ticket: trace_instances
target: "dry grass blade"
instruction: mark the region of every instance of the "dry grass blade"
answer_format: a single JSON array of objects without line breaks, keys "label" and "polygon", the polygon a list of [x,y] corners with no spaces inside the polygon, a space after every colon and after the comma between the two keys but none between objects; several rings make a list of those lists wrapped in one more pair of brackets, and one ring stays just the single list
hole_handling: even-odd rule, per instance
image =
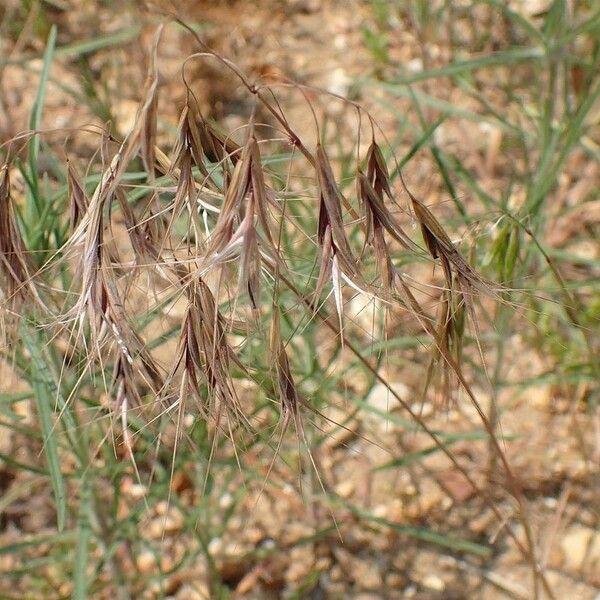
[{"label": "dry grass blade", "polygon": [[155,152],[157,121],[157,113],[158,97],[157,93],[158,83],[158,70],[157,61],[158,47],[163,28],[160,24],[155,34],[150,63],[143,93],[144,102],[140,105],[136,119],[139,123],[140,131],[140,149],[142,160],[150,181],[154,180]]}]

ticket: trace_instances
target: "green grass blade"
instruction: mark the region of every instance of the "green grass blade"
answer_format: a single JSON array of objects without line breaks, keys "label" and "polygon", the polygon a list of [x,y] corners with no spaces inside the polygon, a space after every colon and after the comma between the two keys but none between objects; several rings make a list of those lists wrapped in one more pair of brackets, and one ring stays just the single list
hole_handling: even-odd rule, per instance
[{"label": "green grass blade", "polygon": [[50,535],[41,535],[22,541],[11,543],[0,547],[0,556],[3,556],[16,553],[29,548],[36,548],[43,545],[53,545],[72,541],[75,537],[75,531],[68,531],[66,532]]},{"label": "green grass blade", "polygon": [[[110,34],[103,36],[99,36],[93,39],[77,42],[56,48],[55,56],[60,57],[64,57],[79,56],[126,43],[133,40],[138,36],[142,28],[140,24],[135,26],[127,27]],[[6,65],[15,64],[23,64],[40,57],[35,54],[30,54],[14,58],[4,58],[0,59],[0,68]]]},{"label": "green grass blade", "polygon": [[22,328],[22,338],[31,357],[31,363],[30,380],[32,385],[44,442],[44,452],[46,457],[57,510],[57,526],[59,531],[63,531],[66,519],[67,506],[65,485],[60,465],[60,458],[58,452],[57,432],[52,419],[52,409],[55,400],[52,391],[54,387],[53,382],[48,379],[48,369],[40,349],[40,339],[35,340],[27,330]]},{"label": "green grass blade", "polygon": [[[505,116],[496,114],[481,114],[457,105],[451,102],[429,94],[422,90],[410,88],[402,84],[383,82],[373,79],[364,79],[359,82],[365,88],[372,87],[381,89],[395,97],[404,98],[415,98],[421,106],[426,106],[437,110],[443,113],[448,117],[460,118],[475,122],[487,122],[511,135],[522,135],[522,131],[508,120]],[[386,102],[384,98],[375,97],[375,100],[390,112],[400,117],[401,115],[395,106]]]},{"label": "green grass blade", "polygon": [[[399,458],[388,462],[375,468],[374,471],[378,471],[407,466],[416,463],[437,452],[442,450],[440,447],[433,445],[418,451],[410,452]],[[459,440],[455,440],[443,444],[443,448],[449,448]]]},{"label": "green grass blade", "polygon": [[[410,452],[399,458],[385,463],[373,469],[374,471],[378,471],[410,465],[422,460],[431,455],[443,449],[436,445],[431,445],[421,450]],[[489,433],[482,431],[471,431],[471,432],[443,434],[439,436],[445,438],[442,447],[447,448],[461,441],[480,441],[489,439]],[[501,438],[505,441],[513,440],[517,436],[504,436]]]},{"label": "green grass blade", "polygon": [[545,43],[544,35],[525,17],[510,8],[506,2],[497,0],[478,0],[478,3],[485,4],[493,7],[507,17],[514,23],[519,26],[530,36],[538,41],[538,42]]},{"label": "green grass blade", "polygon": [[546,53],[544,48],[540,47],[520,47],[479,57],[451,63],[442,67],[421,71],[411,74],[404,75],[390,82],[394,84],[401,84],[405,85],[442,77],[451,77],[471,72],[479,69],[512,64],[540,59],[544,57]]},{"label": "green grass blade", "polygon": [[344,502],[343,505],[359,517],[370,522],[379,524],[399,532],[403,534],[425,542],[448,548],[457,552],[464,552],[481,556],[489,556],[491,552],[490,548],[478,543],[435,532],[427,528],[408,525],[397,523],[374,515],[367,511]]},{"label": "green grass blade", "polygon": [[[29,126],[30,130],[35,132],[40,129],[46,90],[51,64],[53,59],[56,42],[57,32],[57,28],[53,25],[50,31],[43,59],[43,64],[36,96],[33,105],[30,117]],[[40,137],[36,133],[32,138],[29,148],[28,158],[30,175],[30,187],[28,196],[28,204],[29,208],[28,215],[28,223],[32,223],[36,216],[40,217],[42,210],[39,197],[39,186],[37,174],[38,168],[38,160],[40,148]]]},{"label": "green grass blade", "polygon": [[435,122],[424,129],[422,134],[417,141],[413,144],[409,150],[402,158],[390,174],[390,177],[393,181],[399,172],[432,137],[437,128],[445,121],[447,115],[443,115],[435,121]]},{"label": "green grass blade", "polygon": [[82,496],[80,506],[79,521],[77,531],[77,543],[75,553],[73,585],[74,586],[72,596],[73,600],[86,600],[88,596],[88,572],[89,550],[89,543],[91,536],[91,530],[89,520],[89,513],[91,505],[91,493],[89,477],[86,474],[82,483]]}]

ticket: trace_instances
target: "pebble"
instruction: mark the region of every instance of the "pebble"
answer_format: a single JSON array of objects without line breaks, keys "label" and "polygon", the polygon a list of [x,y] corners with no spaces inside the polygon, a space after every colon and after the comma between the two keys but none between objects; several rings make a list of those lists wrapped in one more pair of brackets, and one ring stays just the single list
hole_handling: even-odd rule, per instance
[{"label": "pebble", "polygon": [[434,574],[430,574],[425,577],[422,581],[422,585],[430,590],[434,590],[440,592],[444,592],[446,585],[442,578]]},{"label": "pebble", "polygon": [[176,600],[210,600],[210,591],[207,585],[201,584],[197,584],[193,585],[189,584],[184,584],[178,591],[175,597]]},{"label": "pebble", "polygon": [[385,581],[386,587],[393,589],[400,589],[404,587],[406,583],[406,578],[402,574],[394,572],[386,574]]},{"label": "pebble", "polygon": [[[327,419],[326,432],[327,436],[325,440],[325,448],[330,449],[334,449],[347,444],[351,439],[355,437],[358,431],[359,424],[355,418],[347,423],[347,411],[333,404],[325,409],[324,413]],[[337,423],[343,424],[343,427],[338,426]]]},{"label": "pebble", "polygon": [[138,568],[140,572],[145,574],[150,572],[156,568],[156,559],[155,554],[148,550],[144,550],[137,555],[136,559],[136,563]]},{"label": "pebble", "polygon": [[225,510],[229,508],[233,505],[234,500],[233,496],[229,493],[227,492],[223,494],[219,500],[219,507],[224,510]]},{"label": "pebble", "polygon": [[351,576],[357,585],[364,589],[377,589],[382,587],[383,583],[381,573],[372,562],[361,560],[354,560],[352,566],[352,571]]},{"label": "pebble", "polygon": [[345,97],[348,93],[349,88],[352,81],[343,68],[337,67],[331,71],[329,81],[327,87],[328,91],[339,96]]},{"label": "pebble", "polygon": [[289,583],[301,581],[307,577],[311,572],[314,566],[314,557],[312,548],[308,546],[299,546],[290,551],[289,559],[290,565],[285,574],[285,580]]},{"label": "pebble", "polygon": [[345,480],[336,485],[335,489],[335,493],[340,497],[346,499],[350,498],[354,494],[355,488],[355,483],[351,480]]},{"label": "pebble", "polygon": [[329,576],[332,582],[339,582],[343,580],[344,580],[344,573],[340,565],[335,564],[331,569],[329,573]]},{"label": "pebble", "polygon": [[208,553],[213,557],[223,554],[224,543],[221,537],[215,537],[209,542],[208,547]]},{"label": "pebble", "polygon": [[588,567],[594,569],[600,569],[600,535],[597,534],[594,529],[579,525],[575,525],[568,530],[564,535],[561,541],[561,548],[564,555],[566,568],[576,570],[580,570],[584,567]]},{"label": "pebble", "polygon": [[[379,412],[384,413],[384,416],[372,415],[373,418],[385,425],[385,415],[392,409],[398,406],[398,402],[388,388],[383,383],[378,383],[373,387],[366,400],[367,404]],[[392,390],[396,393],[404,400],[411,397],[410,389],[403,382],[395,382],[390,385]]]}]

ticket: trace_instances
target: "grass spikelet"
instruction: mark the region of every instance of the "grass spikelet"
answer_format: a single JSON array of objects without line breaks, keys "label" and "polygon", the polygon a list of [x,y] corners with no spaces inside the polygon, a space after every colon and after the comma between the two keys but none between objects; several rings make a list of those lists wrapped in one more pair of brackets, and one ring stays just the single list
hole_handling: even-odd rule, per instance
[{"label": "grass spikelet", "polygon": [[231,413],[240,415],[239,401],[230,373],[231,362],[235,362],[244,372],[244,367],[237,359],[233,350],[229,344],[226,335],[223,318],[219,312],[213,295],[209,287],[204,281],[200,280],[196,285],[191,301],[191,317],[190,326],[194,329],[200,353],[201,363],[205,373],[209,391],[218,402],[222,402]]},{"label": "grass spikelet", "polygon": [[[158,228],[160,218],[155,216],[150,212],[146,217],[142,223],[139,222],[123,188],[119,187],[116,191],[116,197],[124,224],[126,228],[131,247],[134,253],[138,267],[145,265],[151,265],[161,262],[159,257],[160,239]],[[133,278],[139,269],[131,269]]]},{"label": "grass spikelet", "polygon": [[39,306],[43,307],[44,305],[32,280],[34,269],[27,254],[24,241],[18,226],[12,201],[9,171],[9,164],[4,164],[0,169],[0,269],[1,277],[0,288],[4,297],[5,307],[10,313],[15,313],[19,304],[28,300]]},{"label": "grass spikelet", "polygon": [[171,164],[171,171],[172,175],[176,168],[181,167],[183,161],[193,159],[194,164],[197,166],[202,176],[208,179],[209,175],[208,171],[204,162],[204,151],[202,146],[200,133],[195,119],[192,107],[188,102],[181,113],[177,131],[178,131],[177,140],[173,150],[173,158]]},{"label": "grass spikelet", "polygon": [[315,162],[319,192],[319,216],[317,230],[317,237],[320,254],[320,262],[319,275],[314,293],[313,306],[318,306],[320,296],[326,281],[331,278],[334,301],[341,329],[343,329],[343,313],[342,280],[361,293],[368,287],[361,276],[357,266],[358,261],[353,252],[345,231],[342,213],[342,206],[346,201],[338,187],[327,155],[323,147],[318,143]]},{"label": "grass spikelet", "polygon": [[396,231],[391,217],[377,193],[363,173],[359,171],[357,175],[358,196],[362,203],[364,210],[366,225],[365,243],[372,245],[385,288],[388,292],[393,283],[394,269],[384,234],[385,229],[391,232],[392,236],[403,244],[402,238],[396,237]]},{"label": "grass spikelet", "polygon": [[128,424],[128,413],[131,408],[141,405],[142,401],[139,392],[139,385],[135,380],[131,362],[119,347],[117,350],[113,368],[113,378],[111,384],[111,395],[113,399],[113,413],[120,418],[124,445],[130,457],[133,457],[133,447]]},{"label": "grass spikelet", "polygon": [[316,154],[316,167],[320,198],[320,206],[318,230],[318,239],[321,244],[328,226],[331,230],[332,244],[336,256],[344,273],[349,277],[353,279],[357,277],[356,260],[345,231],[342,213],[342,206],[344,199],[337,185],[328,157],[322,145],[318,143]]},{"label": "grass spikelet", "polygon": [[146,345],[132,326],[126,313],[124,305],[118,290],[118,286],[110,268],[104,268],[102,272],[102,280],[106,306],[104,313],[104,317],[111,334],[124,357],[130,365],[134,365],[135,361],[139,361],[142,367],[136,370],[142,375],[142,379],[154,394],[158,394],[165,384],[161,372]]},{"label": "grass spikelet", "polygon": [[272,235],[268,206],[268,191],[264,178],[258,143],[254,133],[250,132],[226,190],[218,219],[209,240],[202,268],[202,273],[214,267],[221,268],[233,259],[238,257],[238,294],[247,294],[253,309],[258,309],[260,298],[261,263],[265,259],[271,263],[279,262],[278,253]]},{"label": "grass spikelet", "polygon": [[[244,367],[236,357],[227,340],[224,320],[216,306],[214,297],[207,284],[201,279],[197,279],[188,288],[188,305],[182,326],[175,359],[163,389],[163,400],[172,397],[169,389],[175,380],[176,373],[182,369],[182,376],[177,395],[181,410],[188,395],[196,401],[197,407],[204,419],[212,421],[216,426],[220,426],[222,417],[226,414],[232,419],[245,422],[230,371],[231,364],[235,363],[244,372]],[[201,394],[201,383],[206,383],[208,395],[204,399]]]},{"label": "grass spikelet", "polygon": [[70,222],[71,230],[74,231],[81,220],[82,216],[86,213],[89,205],[89,199],[86,193],[85,188],[76,170],[70,161],[67,164],[67,178],[70,202]]},{"label": "grass spikelet", "polygon": [[420,225],[424,240],[431,255],[434,259],[440,259],[444,272],[448,288],[452,288],[452,280],[451,273],[455,272],[464,290],[474,289],[488,295],[494,295],[496,289],[482,278],[461,255],[441,225],[429,209],[409,192],[416,218]]},{"label": "grass spikelet", "polygon": [[270,345],[271,358],[275,373],[276,389],[284,425],[285,430],[291,417],[296,422],[298,417],[299,397],[291,370],[285,347],[281,338],[280,317],[279,308],[274,308],[273,316],[271,321],[270,340]]},{"label": "grass spikelet", "polygon": [[387,208],[385,204],[385,196],[393,203],[396,203],[390,187],[389,173],[380,148],[375,141],[372,141],[367,154],[367,170],[366,177],[362,177],[365,190],[361,197],[365,203],[365,210],[372,212],[374,217],[403,248],[417,250],[415,245]]}]

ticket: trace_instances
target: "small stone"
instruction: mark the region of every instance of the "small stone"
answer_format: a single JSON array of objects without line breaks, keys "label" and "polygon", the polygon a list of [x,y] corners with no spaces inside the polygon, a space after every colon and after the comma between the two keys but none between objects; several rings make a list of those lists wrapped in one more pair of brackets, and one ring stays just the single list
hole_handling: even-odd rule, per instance
[{"label": "small stone", "polygon": [[281,543],[291,545],[314,534],[315,532],[314,528],[307,524],[299,521],[294,521],[287,525],[281,537]]},{"label": "small stone", "polygon": [[407,587],[403,592],[403,597],[408,599],[413,598],[416,596],[417,592],[418,591],[416,586],[413,584]]},{"label": "small stone", "polygon": [[231,494],[227,492],[223,494],[219,500],[219,507],[224,510],[229,509],[232,505],[234,500],[232,495]]},{"label": "small stone", "polygon": [[567,568],[575,570],[581,570],[584,566],[593,569],[597,568],[600,569],[600,536],[591,528],[577,525],[570,528],[563,537],[561,542],[561,546],[565,559],[565,564]]},{"label": "small stone", "polygon": [[176,508],[172,507],[165,509],[166,503],[158,503],[156,507],[156,511],[159,515],[159,517],[151,521],[146,528],[145,533],[149,538],[154,539],[161,538],[166,534],[178,531],[183,527],[184,520],[182,515]]},{"label": "small stone", "polygon": [[149,573],[156,568],[156,563],[157,565],[155,554],[148,550],[144,550],[137,555],[136,559],[136,563],[138,568],[140,572],[145,574]]},{"label": "small stone", "polygon": [[475,494],[475,489],[473,486],[463,475],[456,471],[447,471],[439,475],[440,479],[444,482],[448,490],[452,495],[454,501],[463,502],[471,497]]},{"label": "small stone", "polygon": [[210,591],[207,585],[197,583],[193,585],[189,584],[184,584],[178,591],[175,597],[175,600],[210,600]]},{"label": "small stone", "polygon": [[155,506],[155,512],[159,515],[164,515],[168,512],[170,507],[168,502],[164,500],[157,502]]},{"label": "small stone", "polygon": [[496,517],[492,510],[487,510],[480,515],[470,521],[469,526],[470,530],[475,534],[480,535],[486,531],[496,522]]},{"label": "small stone", "polygon": [[361,560],[354,560],[352,566],[352,571],[351,575],[356,584],[362,588],[368,590],[381,588],[383,584],[381,573],[373,563]]},{"label": "small stone", "polygon": [[336,485],[335,489],[335,493],[340,497],[346,499],[350,498],[353,494],[355,490],[355,486],[353,480],[345,480]]},{"label": "small stone", "polygon": [[147,494],[147,489],[145,485],[139,484],[132,484],[127,491],[129,497],[133,499],[140,499],[144,498]]},{"label": "small stone", "polygon": [[406,583],[406,578],[402,574],[395,572],[391,572],[386,575],[385,579],[385,583],[388,588],[395,589],[400,589],[404,587]]},{"label": "small stone", "polygon": [[348,94],[349,87],[352,81],[343,68],[337,67],[331,71],[327,88],[329,92],[344,97]]},{"label": "small stone", "polygon": [[216,537],[209,542],[208,547],[208,553],[213,557],[221,555],[223,552],[224,544],[222,538]]},{"label": "small stone", "polygon": [[435,591],[442,592],[445,590],[446,586],[445,582],[438,576],[434,574],[430,574],[423,579],[422,584],[424,587]]},{"label": "small stone", "polygon": [[374,517],[380,518],[384,518],[384,519],[388,517],[388,505],[384,504],[378,504],[373,507],[372,511],[371,511]]},{"label": "small stone", "polygon": [[388,503],[385,518],[390,521],[397,523],[403,522],[405,513],[404,506],[404,502],[399,498],[394,498]]},{"label": "small stone", "polygon": [[331,569],[329,573],[329,574],[331,581],[336,582],[342,581],[344,578],[344,574],[342,569],[340,565],[336,564]]},{"label": "small stone", "polygon": [[122,482],[122,492],[130,498],[136,500],[143,498],[147,493],[147,487],[141,484],[135,482],[130,478],[124,478]]},{"label": "small stone", "polygon": [[303,14],[310,14],[316,12],[321,9],[319,0],[290,0],[287,8],[291,13],[295,12]]},{"label": "small stone", "polygon": [[255,545],[262,541],[265,537],[263,532],[260,528],[256,527],[250,527],[244,530],[244,535],[245,541]]},{"label": "small stone", "polygon": [[[384,424],[386,423],[385,416],[390,410],[398,405],[398,402],[385,384],[378,383],[373,387],[366,400],[366,403],[382,415],[371,415],[377,420]],[[404,400],[408,399],[411,395],[410,390],[403,382],[395,382],[390,384],[390,388]]]},{"label": "small stone", "polygon": [[289,583],[299,582],[305,579],[311,572],[314,566],[314,555],[311,547],[307,546],[299,546],[291,550],[289,557],[289,561],[290,565],[285,574],[285,580]]},{"label": "small stone", "polygon": [[[324,410],[327,423],[325,431],[326,435],[324,446],[328,449],[334,449],[347,444],[357,435],[359,424],[355,418],[347,422],[347,412],[334,405],[331,405]],[[337,425],[338,423],[343,424],[343,427]]]}]

